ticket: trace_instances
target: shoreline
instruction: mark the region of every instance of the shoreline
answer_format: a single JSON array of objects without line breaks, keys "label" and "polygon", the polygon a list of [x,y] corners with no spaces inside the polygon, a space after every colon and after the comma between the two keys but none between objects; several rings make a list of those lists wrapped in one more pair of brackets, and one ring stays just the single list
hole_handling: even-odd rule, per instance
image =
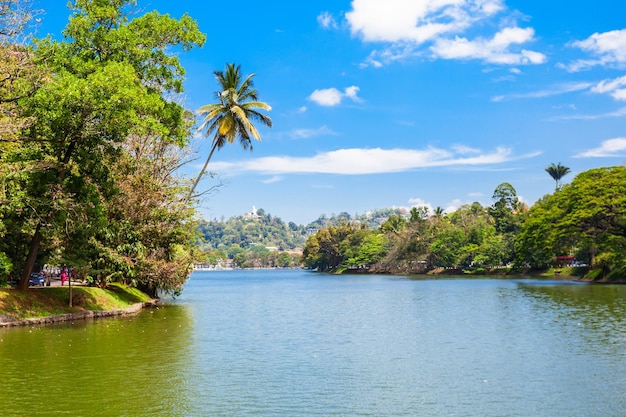
[{"label": "shoreline", "polygon": [[146,302],[136,303],[124,309],[100,310],[85,310],[73,313],[68,313],[43,317],[19,319],[14,319],[9,316],[4,315],[0,315],[0,328],[19,327],[60,323],[77,320],[82,320],[97,319],[111,317],[127,316],[137,314],[145,308],[155,307],[160,300],[154,299]]}]

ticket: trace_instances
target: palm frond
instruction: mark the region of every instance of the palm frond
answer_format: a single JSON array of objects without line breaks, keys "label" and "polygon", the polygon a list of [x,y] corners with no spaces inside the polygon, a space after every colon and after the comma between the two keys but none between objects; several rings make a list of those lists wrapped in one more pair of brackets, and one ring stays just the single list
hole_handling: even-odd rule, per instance
[{"label": "palm frond", "polygon": [[251,74],[242,80],[240,66],[233,63],[228,63],[224,70],[214,71],[214,75],[220,87],[215,96],[218,102],[202,106],[197,110],[197,114],[202,117],[202,122],[198,130],[203,131],[206,136],[215,133],[211,151],[203,167],[191,189],[187,198],[191,197],[209,162],[215,150],[220,149],[227,143],[233,143],[237,137],[243,149],[252,149],[252,137],[259,142],[262,138],[252,121],[259,121],[269,127],[273,126],[271,118],[259,111],[271,111],[271,106],[258,100],[258,93],[254,86],[253,78],[255,74]]}]

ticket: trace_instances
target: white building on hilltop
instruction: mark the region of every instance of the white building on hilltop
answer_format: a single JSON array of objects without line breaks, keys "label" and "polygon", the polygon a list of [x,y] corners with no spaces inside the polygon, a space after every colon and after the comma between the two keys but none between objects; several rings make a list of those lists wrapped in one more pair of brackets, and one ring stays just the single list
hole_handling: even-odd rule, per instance
[{"label": "white building on hilltop", "polygon": [[243,214],[241,217],[244,219],[252,219],[254,220],[259,219],[260,216],[257,214],[257,210],[255,206],[253,204],[252,209],[252,211],[248,213]]}]

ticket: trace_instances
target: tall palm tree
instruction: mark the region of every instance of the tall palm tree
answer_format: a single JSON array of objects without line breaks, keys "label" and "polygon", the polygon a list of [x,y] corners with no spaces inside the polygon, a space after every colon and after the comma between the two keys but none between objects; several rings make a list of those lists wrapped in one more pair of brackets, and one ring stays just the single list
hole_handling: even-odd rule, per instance
[{"label": "tall palm tree", "polygon": [[238,138],[243,149],[253,149],[251,139],[261,140],[259,132],[251,121],[258,121],[267,126],[272,127],[272,119],[258,110],[271,111],[271,106],[258,100],[258,93],[253,84],[253,78],[256,74],[250,74],[243,80],[240,70],[240,65],[226,64],[225,71],[215,71],[214,74],[222,90],[216,92],[217,103],[204,105],[198,109],[198,114],[203,116],[203,123],[198,130],[205,131],[205,137],[214,134],[210,152],[203,167],[190,190],[186,200],[191,198],[199,182],[205,173],[208,165],[215,151],[220,149],[227,144],[231,144]]},{"label": "tall palm tree", "polygon": [[557,164],[552,163],[544,170],[556,181],[556,186],[555,191],[558,191],[560,188],[560,182],[561,178],[568,174],[571,168],[563,166],[560,162]]}]

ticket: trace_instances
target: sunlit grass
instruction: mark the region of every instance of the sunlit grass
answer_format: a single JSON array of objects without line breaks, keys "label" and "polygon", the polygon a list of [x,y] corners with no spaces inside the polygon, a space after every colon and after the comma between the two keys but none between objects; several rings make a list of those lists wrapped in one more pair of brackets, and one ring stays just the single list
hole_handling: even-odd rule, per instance
[{"label": "sunlit grass", "polygon": [[13,319],[36,318],[76,312],[86,310],[92,310],[96,311],[124,309],[136,303],[149,301],[150,299],[147,295],[136,289],[121,284],[113,283],[106,289],[78,286],[72,288],[73,307],[69,306],[70,291],[68,287],[62,287],[30,289],[24,292],[13,289],[0,289],[0,316],[7,316]]}]

